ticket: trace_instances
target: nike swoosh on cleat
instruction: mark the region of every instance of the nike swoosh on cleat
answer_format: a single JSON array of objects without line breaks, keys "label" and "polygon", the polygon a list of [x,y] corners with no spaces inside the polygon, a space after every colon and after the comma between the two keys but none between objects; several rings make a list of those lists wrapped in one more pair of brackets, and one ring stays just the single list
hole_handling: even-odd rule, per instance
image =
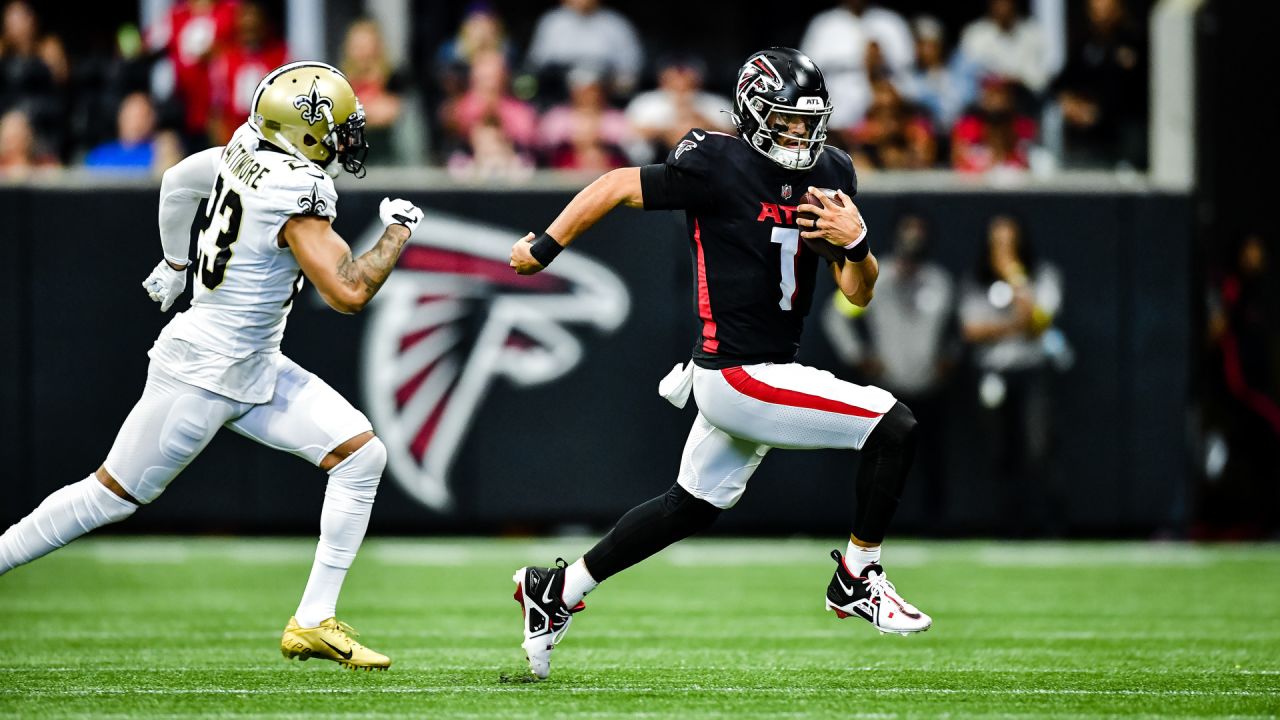
[{"label": "nike swoosh on cleat", "polygon": [[854,594],[854,588],[850,586],[846,586],[841,579],[837,575],[837,582],[845,592],[847,594],[851,596]]},{"label": "nike swoosh on cleat", "polygon": [[322,642],[330,648],[345,660],[350,660],[353,654],[353,650],[343,651],[326,640],[322,639]]},{"label": "nike swoosh on cleat", "polygon": [[548,586],[542,598],[542,602],[548,604],[552,603],[551,592],[551,588],[549,583]]}]

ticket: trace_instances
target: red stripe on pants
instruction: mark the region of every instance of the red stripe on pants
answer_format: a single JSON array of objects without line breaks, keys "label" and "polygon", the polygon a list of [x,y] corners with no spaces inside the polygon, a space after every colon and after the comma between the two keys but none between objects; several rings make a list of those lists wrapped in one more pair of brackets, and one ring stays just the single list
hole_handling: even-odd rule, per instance
[{"label": "red stripe on pants", "polygon": [[881,417],[881,413],[822,397],[792,390],[773,387],[755,379],[741,367],[721,369],[722,376],[739,393],[767,403],[797,407],[868,418]]}]

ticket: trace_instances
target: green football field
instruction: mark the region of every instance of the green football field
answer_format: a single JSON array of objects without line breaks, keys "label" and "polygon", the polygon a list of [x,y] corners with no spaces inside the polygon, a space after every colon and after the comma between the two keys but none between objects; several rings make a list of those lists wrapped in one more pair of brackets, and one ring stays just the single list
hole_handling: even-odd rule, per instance
[{"label": "green football field", "polygon": [[900,542],[885,546],[885,565],[903,595],[934,616],[934,629],[915,637],[881,636],[860,619],[838,620],[823,609],[822,596],[831,573],[830,544],[805,540],[689,541],[611,580],[593,594],[553,657],[553,676],[541,684],[503,681],[524,671],[511,571],[525,563],[576,557],[589,543],[581,538],[526,540],[369,540],[348,579],[338,615],[362,630],[362,640],[394,658],[388,673],[351,672],[321,661],[285,662],[278,652],[278,638],[300,595],[310,564],[312,541],[271,539],[88,539],[0,578],[0,715],[18,717],[525,717],[794,717],[1178,715],[1275,717],[1280,711],[1280,546],[1080,543]]}]

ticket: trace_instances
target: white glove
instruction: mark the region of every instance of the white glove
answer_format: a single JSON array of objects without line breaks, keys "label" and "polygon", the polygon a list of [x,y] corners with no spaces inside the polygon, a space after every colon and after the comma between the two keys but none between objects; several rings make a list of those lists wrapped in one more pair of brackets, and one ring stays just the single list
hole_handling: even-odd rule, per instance
[{"label": "white glove", "polygon": [[379,213],[381,221],[386,227],[395,224],[401,224],[408,228],[412,233],[423,217],[423,212],[409,201],[401,199],[394,200],[384,197],[380,204]]},{"label": "white glove", "polygon": [[153,301],[161,303],[161,312],[167,312],[186,287],[187,277],[186,269],[180,270],[173,269],[166,260],[162,260],[141,284]]}]

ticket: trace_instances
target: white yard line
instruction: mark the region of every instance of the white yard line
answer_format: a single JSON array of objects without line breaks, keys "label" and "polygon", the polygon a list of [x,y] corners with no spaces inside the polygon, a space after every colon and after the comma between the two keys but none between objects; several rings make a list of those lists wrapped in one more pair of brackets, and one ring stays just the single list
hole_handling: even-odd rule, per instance
[{"label": "white yard line", "polygon": [[[864,687],[824,688],[779,687],[775,688],[703,687],[680,688],[653,686],[625,686],[621,687],[556,687],[553,692],[560,694],[589,695],[673,693],[696,691],[711,694],[720,693],[750,695],[824,695],[843,693],[886,696],[911,695],[965,696],[1108,697],[1280,697],[1280,691],[1230,690],[1174,690],[1118,689],[1113,690],[1026,688],[996,688],[974,689],[908,687],[904,688],[868,688]],[[374,694],[395,695],[504,694],[522,691],[522,683],[507,685],[461,686],[371,687],[336,688],[332,687],[235,688],[215,687],[161,688],[81,688],[70,690],[0,689],[0,696],[44,697],[141,695],[160,696],[250,696],[293,695],[301,691],[307,694],[355,695]]]}]

